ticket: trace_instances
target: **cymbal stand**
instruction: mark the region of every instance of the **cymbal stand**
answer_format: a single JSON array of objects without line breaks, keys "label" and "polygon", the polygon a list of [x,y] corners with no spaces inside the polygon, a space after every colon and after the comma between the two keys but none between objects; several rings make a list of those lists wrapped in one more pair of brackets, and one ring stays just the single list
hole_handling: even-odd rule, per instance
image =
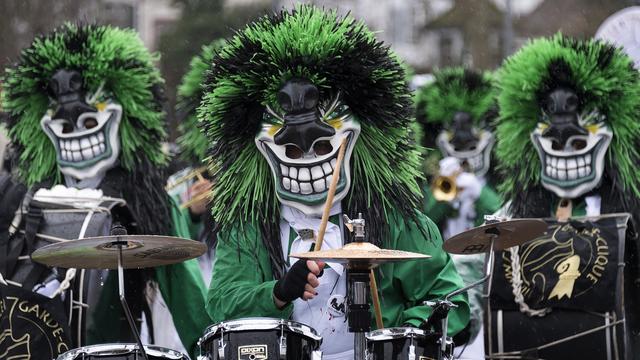
[{"label": "cymbal stand", "polygon": [[[492,271],[495,258],[494,244],[500,233],[497,228],[490,228],[484,231],[491,236],[490,249],[485,274],[483,278],[476,281],[450,293],[445,296],[443,300],[429,301],[423,302],[427,305],[431,306],[432,308],[443,307],[446,309],[447,313],[442,320],[442,336],[440,342],[441,349],[440,356],[445,353],[448,344],[447,343],[448,311],[453,307],[458,307],[453,303],[449,299],[470,289],[487,282],[489,291],[492,284]],[[482,296],[488,299],[488,293]],[[425,323],[429,324],[428,319]]]},{"label": "cymbal stand", "polygon": [[[149,360],[148,356],[143,345],[134,319],[131,313],[125,297],[124,280],[123,255],[122,254],[123,246],[127,245],[127,241],[115,241],[110,245],[117,247],[118,265],[117,269],[118,277],[119,298],[126,317],[139,349],[142,355],[144,360]],[[111,235],[122,236],[127,234],[126,229],[120,225],[114,225],[111,230]]]},{"label": "cymbal stand", "polygon": [[[357,264],[351,264],[347,270],[348,288],[348,331],[354,333],[354,360],[365,360],[366,342],[365,333],[371,330],[371,317],[370,306],[368,302],[367,295],[369,291],[370,277],[370,272],[368,264],[361,266]],[[365,242],[365,221],[359,213],[358,218],[351,220],[344,214],[344,222],[348,229],[354,233],[354,242]]]}]

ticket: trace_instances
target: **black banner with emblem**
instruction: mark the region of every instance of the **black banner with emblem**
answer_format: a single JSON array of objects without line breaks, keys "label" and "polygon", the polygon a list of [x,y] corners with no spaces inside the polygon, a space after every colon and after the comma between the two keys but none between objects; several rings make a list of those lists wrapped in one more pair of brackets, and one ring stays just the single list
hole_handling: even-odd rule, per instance
[{"label": "black banner with emblem", "polygon": [[0,359],[41,360],[49,360],[54,359],[59,355],[72,348],[65,314],[62,302],[57,298],[53,299],[28,291],[16,286],[0,284]]},{"label": "black banner with emblem", "polygon": [[[485,323],[486,345],[490,351],[489,358],[497,358],[510,352],[521,352],[520,356],[549,359],[569,358],[616,359],[628,358],[630,343],[624,321],[631,304],[622,300],[630,294],[626,289],[632,284],[625,284],[625,238],[629,214],[609,214],[596,217],[575,218],[565,222],[548,219],[548,231],[545,235],[516,248],[511,248],[496,254],[493,270],[493,279]],[[535,311],[546,309],[545,315],[540,316],[522,313],[521,305],[517,303],[515,294],[522,298],[522,302]]]},{"label": "black banner with emblem", "polygon": [[618,278],[618,264],[622,261],[623,249],[619,249],[619,245],[623,245],[628,215],[606,216],[588,219],[577,219],[562,223],[549,219],[547,235],[541,237],[520,246],[518,250],[519,266],[513,267],[511,250],[507,250],[497,254],[491,297],[492,307],[518,309],[514,299],[512,282],[514,269],[518,270],[522,282],[521,293],[528,306],[535,309],[550,307],[602,312],[615,308],[615,296],[609,296],[612,289],[616,289]]}]

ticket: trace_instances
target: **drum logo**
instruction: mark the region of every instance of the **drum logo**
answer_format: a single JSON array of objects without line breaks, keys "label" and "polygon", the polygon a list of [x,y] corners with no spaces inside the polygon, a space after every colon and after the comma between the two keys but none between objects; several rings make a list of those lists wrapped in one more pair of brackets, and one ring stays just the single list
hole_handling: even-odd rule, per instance
[{"label": "drum logo", "polygon": [[268,360],[268,349],[267,345],[247,345],[238,347],[238,360]]},{"label": "drum logo", "polygon": [[55,320],[56,315],[51,312],[42,304],[30,301],[32,299],[3,294],[0,298],[0,359],[26,359],[54,358],[60,354],[69,350],[69,343],[66,337],[66,332],[62,325]]},{"label": "drum logo", "polygon": [[610,250],[608,241],[600,229],[592,224],[574,222],[550,225],[549,236],[539,238],[520,247],[519,251],[515,250],[519,255],[518,267],[513,266],[513,253],[507,250],[502,254],[506,280],[513,281],[513,271],[519,272],[522,279],[521,291],[525,299],[529,300],[535,303],[572,299],[584,294],[596,286],[602,277],[609,262]]}]

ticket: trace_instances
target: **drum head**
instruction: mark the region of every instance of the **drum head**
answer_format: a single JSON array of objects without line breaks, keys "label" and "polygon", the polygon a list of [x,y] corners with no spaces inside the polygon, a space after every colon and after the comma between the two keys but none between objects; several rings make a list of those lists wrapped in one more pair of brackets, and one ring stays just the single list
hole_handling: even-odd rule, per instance
[{"label": "drum head", "polygon": [[[98,359],[137,360],[141,359],[141,354],[138,350],[136,344],[102,344],[83,347],[71,350],[59,356],[56,360],[89,360]],[[170,349],[154,346],[144,346],[149,359],[158,360],[189,360],[188,356],[176,351]]]}]

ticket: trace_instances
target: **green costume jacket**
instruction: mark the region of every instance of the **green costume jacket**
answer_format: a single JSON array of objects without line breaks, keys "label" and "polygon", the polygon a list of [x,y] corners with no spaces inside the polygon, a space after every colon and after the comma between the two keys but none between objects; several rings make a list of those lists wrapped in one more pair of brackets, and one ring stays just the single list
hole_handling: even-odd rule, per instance
[{"label": "green costume jacket", "polygon": [[[195,358],[198,351],[197,341],[203,335],[206,328],[212,323],[205,310],[206,289],[202,277],[200,268],[196,258],[181,263],[156,268],[155,272],[160,291],[172,315],[173,322],[180,337],[191,358]],[[171,207],[174,229],[174,236],[190,238],[191,234],[191,229],[187,214],[182,213],[176,204]]]},{"label": "green costume jacket", "polygon": [[[376,271],[384,324],[387,327],[401,326],[407,322],[416,327],[431,314],[431,308],[421,304],[426,300],[441,298],[462,286],[462,282],[448,254],[442,250],[442,239],[434,223],[422,214],[418,214],[421,229],[412,222],[406,222],[400,215],[393,213],[389,217],[389,237],[382,242],[383,248],[416,252],[431,255],[429,259],[422,261],[391,263],[380,266]],[[293,307],[292,303],[280,310],[275,306],[272,296],[274,286],[276,282],[273,277],[268,254],[262,243],[259,233],[254,226],[245,225],[243,229],[236,228],[227,233],[220,233],[217,247],[212,280],[207,299],[207,311],[215,322],[247,317],[270,317],[286,319],[290,318]],[[467,325],[469,318],[469,310],[466,294],[460,294],[451,299],[459,306],[450,313],[448,329],[451,335],[455,335]],[[373,322],[372,328],[376,328]]]}]

